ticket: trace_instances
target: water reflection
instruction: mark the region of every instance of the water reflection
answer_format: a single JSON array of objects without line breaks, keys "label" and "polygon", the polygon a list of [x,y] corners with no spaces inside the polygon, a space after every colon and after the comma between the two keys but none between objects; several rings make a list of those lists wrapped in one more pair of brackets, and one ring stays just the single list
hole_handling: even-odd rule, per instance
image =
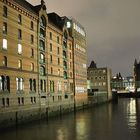
[{"label": "water reflection", "polygon": [[73,114],[66,115],[61,117],[57,117],[53,119],[49,120],[49,122],[43,121],[38,122],[27,126],[27,125],[20,127],[17,129],[12,129],[14,130],[0,132],[0,140],[6,140],[10,139],[15,140],[119,140],[123,139],[132,140],[139,140],[140,136],[140,107],[139,109],[140,103],[140,99],[119,99],[117,104],[107,104],[96,107],[92,109],[81,111],[76,113],[75,115]]},{"label": "water reflection", "polygon": [[136,107],[137,109],[136,103],[136,99],[131,98],[130,101],[127,106],[127,114],[128,126],[130,130],[133,129],[131,130],[136,129],[137,123],[137,116],[136,112],[137,114]]}]

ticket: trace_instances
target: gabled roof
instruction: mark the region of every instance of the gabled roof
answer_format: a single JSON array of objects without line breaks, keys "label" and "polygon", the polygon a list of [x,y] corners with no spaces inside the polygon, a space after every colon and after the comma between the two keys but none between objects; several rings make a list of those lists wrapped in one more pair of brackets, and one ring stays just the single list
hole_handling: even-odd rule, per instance
[{"label": "gabled roof", "polygon": [[55,26],[62,30],[64,25],[64,23],[62,19],[59,15],[54,12],[53,13],[49,13],[48,16],[48,18],[49,22],[53,23]]}]

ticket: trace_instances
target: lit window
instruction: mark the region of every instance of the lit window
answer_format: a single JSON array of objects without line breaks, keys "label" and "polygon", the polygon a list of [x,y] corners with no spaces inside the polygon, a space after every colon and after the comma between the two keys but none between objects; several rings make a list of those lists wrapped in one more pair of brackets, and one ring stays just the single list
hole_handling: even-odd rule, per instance
[{"label": "lit window", "polygon": [[60,77],[60,69],[58,69],[58,74]]},{"label": "lit window", "polygon": [[3,49],[7,50],[7,40],[5,39],[3,39]]},{"label": "lit window", "polygon": [[31,71],[34,71],[34,65],[35,64],[31,63]]},{"label": "lit window", "polygon": [[18,44],[18,54],[22,54],[22,45],[20,44]]},{"label": "lit window", "polygon": [[106,82],[103,82],[103,86],[106,86]]},{"label": "lit window", "polygon": [[24,86],[24,83],[23,78],[16,78],[16,82],[17,88],[18,91],[23,90]]},{"label": "lit window", "polygon": [[22,61],[20,60],[18,60],[18,68],[22,68]]}]

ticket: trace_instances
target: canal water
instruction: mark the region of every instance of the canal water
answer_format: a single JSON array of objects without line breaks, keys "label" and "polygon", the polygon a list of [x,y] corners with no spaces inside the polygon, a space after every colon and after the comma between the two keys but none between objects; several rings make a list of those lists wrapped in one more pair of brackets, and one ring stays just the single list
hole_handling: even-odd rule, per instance
[{"label": "canal water", "polygon": [[117,103],[111,103],[98,106],[91,108],[93,109],[84,110],[80,111],[75,114],[74,113],[65,115],[65,116],[53,118],[48,121],[43,121],[35,122],[31,124],[25,125],[20,126],[20,127],[7,130],[3,131],[0,132],[0,140],[140,140],[140,99],[124,98],[120,98]]}]

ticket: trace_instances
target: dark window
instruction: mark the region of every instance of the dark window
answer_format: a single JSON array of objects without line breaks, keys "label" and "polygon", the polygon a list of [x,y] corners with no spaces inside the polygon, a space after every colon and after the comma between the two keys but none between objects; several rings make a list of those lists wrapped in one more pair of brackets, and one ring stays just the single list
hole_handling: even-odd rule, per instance
[{"label": "dark window", "polygon": [[31,25],[31,30],[35,29],[34,28],[34,24],[32,20],[31,23],[30,27]]},{"label": "dark window", "polygon": [[9,105],[9,98],[6,98],[6,103],[8,107]]},{"label": "dark window", "polygon": [[34,103],[36,103],[36,97],[34,97]]},{"label": "dark window", "polygon": [[35,36],[31,35],[31,44],[35,43],[34,42],[34,37]]},{"label": "dark window", "polygon": [[7,23],[5,21],[3,24],[3,33],[6,34],[7,34]]},{"label": "dark window", "polygon": [[44,92],[46,92],[46,80],[44,80]]},{"label": "dark window", "polygon": [[60,52],[59,47],[57,47],[57,54],[61,53]]},{"label": "dark window", "polygon": [[37,80],[33,79],[33,90],[36,91],[36,81]]},{"label": "dark window", "polygon": [[52,41],[52,32],[50,32],[50,38]]},{"label": "dark window", "polygon": [[40,90],[43,91],[43,80],[40,80]]},{"label": "dark window", "polygon": [[34,58],[34,49],[31,49],[31,57]]},{"label": "dark window", "polygon": [[46,27],[46,20],[44,16],[43,15],[40,19],[40,25],[44,27]]},{"label": "dark window", "polygon": [[3,6],[3,16],[6,17],[7,17],[7,7],[5,6]]},{"label": "dark window", "polygon": [[5,100],[6,99],[2,98],[2,105],[5,106]]},{"label": "dark window", "polygon": [[60,65],[60,58],[58,58],[58,65]]},{"label": "dark window", "polygon": [[52,60],[52,55],[50,55],[50,63],[52,63],[53,59]]},{"label": "dark window", "polygon": [[32,79],[29,79],[29,86],[31,92],[32,90]]},{"label": "dark window", "polygon": [[31,97],[31,103],[33,103],[33,97]]},{"label": "dark window", "polygon": [[51,66],[51,74],[53,74],[53,68]]},{"label": "dark window", "polygon": [[70,54],[70,60],[72,58],[71,55],[71,51]]},{"label": "dark window", "polygon": [[59,43],[59,36],[57,36],[57,43]]},{"label": "dark window", "polygon": [[18,18],[18,23],[21,24],[22,24],[22,17],[19,13]]},{"label": "dark window", "polygon": [[22,96],[21,101],[21,103],[24,104],[24,98]]},{"label": "dark window", "polygon": [[18,39],[22,39],[22,33],[21,29],[18,29]]},{"label": "dark window", "polygon": [[10,80],[9,76],[6,76],[6,87],[9,92],[10,92]]},{"label": "dark window", "polygon": [[20,106],[20,98],[18,96],[18,103]]},{"label": "dark window", "polygon": [[50,52],[52,52],[52,43],[50,43]]}]

